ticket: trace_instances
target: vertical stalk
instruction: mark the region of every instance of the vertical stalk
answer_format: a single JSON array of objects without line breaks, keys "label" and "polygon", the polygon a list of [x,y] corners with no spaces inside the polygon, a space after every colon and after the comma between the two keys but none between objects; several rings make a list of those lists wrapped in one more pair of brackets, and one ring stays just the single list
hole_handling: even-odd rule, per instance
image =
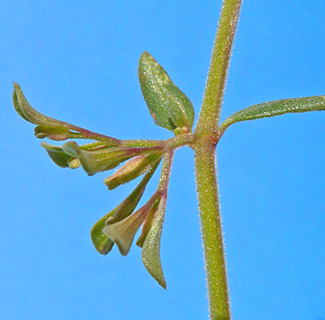
[{"label": "vertical stalk", "polygon": [[196,157],[195,161],[196,169],[196,179],[198,194],[202,236],[205,261],[205,268],[207,279],[207,283],[209,303],[209,310],[211,319],[216,320],[230,320],[230,309],[226,271],[221,220],[218,195],[218,188],[216,180],[216,171],[215,166],[216,160],[214,144],[205,144],[196,149]]},{"label": "vertical stalk", "polygon": [[200,114],[197,125],[195,130],[195,134],[205,134],[216,131],[219,121],[227,73],[230,60],[231,51],[234,37],[238,21],[240,8],[241,4],[241,0],[224,0],[223,4],[212,54],[209,71]]},{"label": "vertical stalk", "polygon": [[213,50],[212,55],[205,92],[199,118],[194,134],[195,140],[192,146],[195,152],[195,168],[201,225],[201,230],[204,250],[205,266],[207,281],[209,304],[210,319],[217,320],[228,320],[231,318],[230,311],[223,240],[218,193],[216,162],[216,155],[215,148],[219,138],[218,133],[218,127],[227,74],[233,41],[238,21],[239,13],[241,4],[241,0],[224,0]]}]

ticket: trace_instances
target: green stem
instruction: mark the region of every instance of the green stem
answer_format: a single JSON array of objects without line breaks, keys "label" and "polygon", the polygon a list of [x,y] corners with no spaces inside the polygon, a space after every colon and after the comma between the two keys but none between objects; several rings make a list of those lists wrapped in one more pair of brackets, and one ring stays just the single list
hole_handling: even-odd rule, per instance
[{"label": "green stem", "polygon": [[211,319],[225,320],[230,318],[230,311],[226,271],[221,221],[218,194],[218,189],[216,181],[216,172],[215,165],[216,161],[215,152],[215,144],[209,144],[207,143],[196,148],[195,151],[196,179],[198,194],[201,224],[201,230],[204,250],[205,264],[205,268],[207,279],[208,294],[210,315]]},{"label": "green stem", "polygon": [[190,145],[193,141],[194,139],[193,134],[181,134],[183,135],[176,136],[166,140],[120,140],[120,146],[125,147],[143,147],[158,146],[167,147],[172,149],[176,149],[186,145]]},{"label": "green stem", "polygon": [[219,121],[227,73],[229,64],[232,46],[238,20],[241,3],[241,0],[224,0],[221,13],[213,50],[203,101],[198,122],[194,133],[198,135],[206,134],[210,132],[216,132]]},{"label": "green stem", "polygon": [[201,225],[201,230],[204,250],[205,266],[207,278],[210,318],[214,320],[227,320],[231,319],[230,310],[223,239],[218,194],[215,147],[220,137],[218,133],[218,127],[227,74],[233,41],[237,25],[241,3],[241,0],[224,0],[212,55],[208,77],[201,110],[197,125],[194,133],[195,139],[191,146],[195,152],[195,166],[197,189],[199,205]]}]

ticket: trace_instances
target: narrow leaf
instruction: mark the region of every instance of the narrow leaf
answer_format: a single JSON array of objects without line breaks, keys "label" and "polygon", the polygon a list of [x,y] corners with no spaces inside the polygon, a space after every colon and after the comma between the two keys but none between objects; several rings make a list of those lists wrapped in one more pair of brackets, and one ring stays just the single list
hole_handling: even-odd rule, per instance
[{"label": "narrow leaf", "polygon": [[143,245],[142,255],[142,259],[143,263],[147,270],[156,281],[166,290],[166,283],[163,272],[160,257],[160,242],[165,213],[166,197],[163,197],[160,202],[157,211],[154,216],[150,230],[146,237],[145,241]]},{"label": "narrow leaf", "polygon": [[96,133],[80,127],[70,124],[66,122],[60,121],[42,114],[32,107],[27,100],[24,95],[20,87],[17,83],[14,83],[13,99],[13,103],[15,108],[17,112],[21,117],[27,121],[37,125],[42,126],[42,128],[37,128],[36,133],[37,137],[41,138],[48,137],[54,140],[63,140],[64,136],[62,131],[58,136],[58,132],[54,133],[51,138],[51,133],[49,133],[49,137],[45,131],[44,133],[45,127],[56,128],[65,128],[72,131],[69,132],[69,137],[65,138],[75,138],[92,139],[100,141],[104,141],[112,146],[117,146],[121,143],[119,140],[111,137]]},{"label": "narrow leaf", "polygon": [[29,103],[25,97],[20,87],[17,83],[14,83],[13,101],[16,110],[21,117],[30,122],[35,124],[40,125],[55,127],[62,127],[67,128],[73,130],[76,128],[75,126],[52,118],[42,114],[33,108]]},{"label": "narrow leaf", "polygon": [[156,124],[173,132],[177,127],[187,127],[190,133],[194,120],[194,109],[192,104],[185,94],[176,86],[173,83],[167,73],[148,52],[144,52],[140,58],[138,70],[140,84],[143,95],[149,110]]},{"label": "narrow leaf", "polygon": [[290,113],[300,113],[312,111],[320,111],[325,110],[325,96],[310,96],[312,97],[297,98],[277,100],[263,103],[251,106],[245,109],[239,111],[234,114],[226,119],[221,125],[219,129],[220,132],[224,132],[230,125],[234,123],[248,120],[252,120],[261,118],[265,118]]}]

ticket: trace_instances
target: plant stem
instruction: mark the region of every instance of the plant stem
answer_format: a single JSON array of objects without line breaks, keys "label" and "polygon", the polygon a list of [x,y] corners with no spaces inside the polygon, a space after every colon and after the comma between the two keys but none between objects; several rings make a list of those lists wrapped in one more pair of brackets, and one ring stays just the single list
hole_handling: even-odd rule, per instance
[{"label": "plant stem", "polygon": [[205,262],[205,268],[207,279],[207,283],[209,302],[209,309],[211,319],[225,320],[230,319],[230,311],[224,252],[221,219],[219,209],[218,189],[216,181],[215,156],[215,144],[205,144],[195,149],[196,155],[195,161],[196,167],[196,179],[198,194],[199,205],[201,224],[201,230],[204,250]]},{"label": "plant stem", "polygon": [[231,319],[230,310],[223,239],[218,194],[215,147],[219,139],[218,127],[227,74],[233,41],[237,25],[241,3],[241,0],[224,0],[223,4],[211,60],[205,92],[199,118],[194,134],[195,140],[192,146],[195,152],[195,166],[197,189],[199,205],[201,225],[201,230],[204,250],[205,266],[207,281],[210,318],[214,320],[227,320]]},{"label": "plant stem", "polygon": [[194,133],[198,135],[216,132],[219,121],[226,79],[230,58],[233,41],[237,25],[241,3],[241,0],[224,0],[221,13],[214,45],[208,76],[201,110],[197,125]]}]

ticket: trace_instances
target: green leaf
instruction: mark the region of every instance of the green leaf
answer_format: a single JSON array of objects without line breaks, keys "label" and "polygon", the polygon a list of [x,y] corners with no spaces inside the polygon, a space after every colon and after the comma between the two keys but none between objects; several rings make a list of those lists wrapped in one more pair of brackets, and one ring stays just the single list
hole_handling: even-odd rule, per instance
[{"label": "green leaf", "polygon": [[47,152],[49,156],[52,160],[54,163],[63,168],[68,168],[69,166],[68,162],[75,158],[71,157],[71,155],[69,155],[66,153],[64,151],[61,147],[49,144],[45,142],[42,142],[41,145]]},{"label": "green leaf", "polygon": [[35,135],[39,138],[43,138],[47,137],[53,140],[59,141],[73,138],[90,139],[101,141],[103,141],[112,147],[121,145],[119,140],[105,135],[99,134],[77,126],[61,121],[55,119],[42,114],[33,108],[29,103],[25,97],[20,87],[17,83],[14,83],[13,99],[13,103],[15,108],[17,112],[21,117],[27,121],[39,126],[35,130]]},{"label": "green leaf", "polygon": [[14,83],[13,100],[15,109],[20,116],[26,120],[34,124],[39,125],[54,127],[61,127],[73,130],[75,130],[75,126],[68,123],[57,120],[42,114],[33,108],[29,103],[25,97],[21,88],[17,83]]},{"label": "green leaf", "polygon": [[230,125],[234,123],[248,120],[252,120],[261,118],[265,118],[290,113],[300,113],[312,111],[320,111],[325,110],[325,96],[313,96],[311,97],[298,98],[277,100],[254,105],[239,111],[234,114],[226,119],[221,125],[219,129],[220,132],[224,132]]},{"label": "green leaf", "polygon": [[108,188],[110,190],[114,189],[122,184],[128,183],[130,181],[136,178],[152,169],[155,163],[160,160],[163,154],[161,153],[153,153],[148,155],[141,155],[134,158],[130,160],[126,163],[120,168],[112,175],[104,180],[104,181]]},{"label": "green leaf", "polygon": [[190,133],[194,120],[194,109],[192,104],[185,94],[176,86],[173,83],[167,73],[148,52],[144,52],[140,58],[138,70],[140,84],[143,95],[149,110],[156,124],[173,132],[177,128],[186,127]]},{"label": "green leaf", "polygon": [[160,257],[160,242],[165,213],[166,197],[162,197],[159,203],[157,211],[154,215],[151,226],[150,230],[147,235],[143,245],[142,255],[142,259],[143,263],[147,270],[156,281],[166,290],[166,283],[163,272]]}]

